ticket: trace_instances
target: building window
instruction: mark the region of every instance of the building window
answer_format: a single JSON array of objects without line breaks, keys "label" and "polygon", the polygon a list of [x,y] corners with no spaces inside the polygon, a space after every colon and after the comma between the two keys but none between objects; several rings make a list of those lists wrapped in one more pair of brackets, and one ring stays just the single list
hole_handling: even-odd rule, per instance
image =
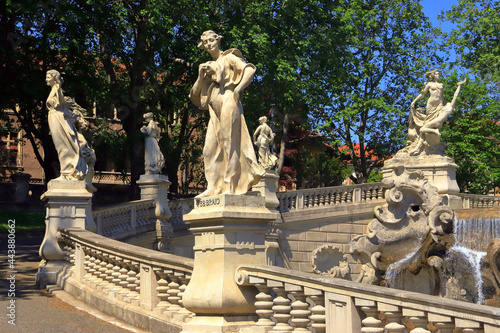
[{"label": "building window", "polygon": [[2,136],[0,142],[0,165],[3,167],[22,167],[22,138],[20,130],[19,132],[11,132],[6,135],[8,136]]}]

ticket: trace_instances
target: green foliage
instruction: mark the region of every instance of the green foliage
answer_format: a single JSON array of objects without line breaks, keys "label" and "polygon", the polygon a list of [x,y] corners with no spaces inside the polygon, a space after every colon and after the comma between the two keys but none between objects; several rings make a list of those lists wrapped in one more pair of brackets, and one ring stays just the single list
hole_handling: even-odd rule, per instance
[{"label": "green foliage", "polygon": [[[487,194],[496,187],[500,187],[500,116],[498,111],[500,107],[499,101],[487,95],[489,86],[476,77],[475,81],[471,79],[463,87],[456,104],[456,110],[442,130],[442,140],[448,143],[447,154],[454,158],[459,167],[457,171],[457,181],[461,191],[477,194]],[[446,85],[452,87],[458,80],[457,74],[455,73],[448,78]]]},{"label": "green foliage", "polygon": [[[468,82],[464,85],[457,101],[457,110],[443,128],[443,140],[448,143],[447,153],[454,158],[459,167],[457,171],[457,181],[462,192],[486,194],[496,187],[500,187],[500,112],[500,91],[498,82],[500,81],[500,44],[498,38],[500,31],[500,2],[491,0],[460,0],[458,4],[442,15],[457,26],[446,38],[447,45],[454,48],[457,54],[457,60],[449,66],[468,75]],[[450,87],[447,91],[449,97],[457,81],[463,79],[464,74],[452,73],[446,85]]]},{"label": "green foliage", "polygon": [[383,175],[381,171],[377,170],[373,170],[370,174],[370,176],[367,181],[367,183],[371,183],[380,182],[383,180]]},{"label": "green foliage", "polygon": [[334,186],[340,186],[349,174],[349,170],[345,162],[344,162],[339,158],[326,151],[312,151],[308,149],[302,149],[294,160],[293,163],[294,168],[297,172],[296,181],[300,188],[310,188]]},{"label": "green foliage", "polygon": [[453,6],[449,11],[445,13],[445,17],[457,26],[448,37],[447,44],[455,48],[459,56],[457,61],[464,67],[470,69],[497,85],[500,80],[500,41],[498,37],[500,33],[500,2],[497,0],[460,0],[458,4]]},{"label": "green foliage", "polygon": [[[373,170],[381,166],[384,159],[393,154],[402,146],[405,132],[406,111],[409,107],[411,97],[417,93],[415,88],[422,74],[434,63],[439,60],[436,55],[436,46],[433,41],[433,34],[437,33],[422,12],[419,1],[368,1],[356,0],[338,3],[336,10],[341,22],[337,29],[337,33],[344,38],[336,40],[338,52],[334,61],[326,61],[322,66],[334,68],[337,72],[324,78],[324,92],[321,96],[323,103],[316,108],[313,116],[320,131],[336,141],[345,144],[350,153],[355,173],[354,180],[358,183],[366,182]],[[355,153],[358,142],[360,149],[359,155]],[[335,62],[341,62],[343,67],[336,66]]]}]

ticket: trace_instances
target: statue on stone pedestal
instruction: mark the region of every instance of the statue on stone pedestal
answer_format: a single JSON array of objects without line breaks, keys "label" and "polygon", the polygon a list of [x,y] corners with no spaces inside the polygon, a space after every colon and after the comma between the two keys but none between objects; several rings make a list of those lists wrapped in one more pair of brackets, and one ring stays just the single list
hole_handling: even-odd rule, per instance
[{"label": "statue on stone pedestal", "polygon": [[93,170],[96,160],[94,151],[90,146],[80,131],[81,128],[88,125],[83,116],[84,109],[80,106],[71,97],[65,97],[62,88],[63,79],[58,71],[54,70],[49,70],[46,75],[46,83],[51,87],[51,91],[47,99],[46,104],[49,111],[48,116],[48,122],[51,135],[58,154],[61,176],[57,179],[74,180],[81,180],[85,179],[87,183],[87,187],[93,188],[92,183]]},{"label": "statue on stone pedestal", "polygon": [[277,160],[277,156],[271,153],[270,147],[273,143],[275,135],[267,123],[267,117],[263,116],[259,118],[260,127],[259,125],[253,135],[253,139],[254,143],[258,148],[258,160],[261,166],[267,171],[271,170],[276,164]]},{"label": "statue on stone pedestal", "polygon": [[213,60],[200,64],[198,77],[189,95],[192,102],[202,110],[209,110],[210,116],[203,153],[204,157],[205,175],[208,185],[206,191],[197,196],[199,197],[222,194],[245,194],[252,186],[258,182],[265,171],[257,162],[250,135],[245,121],[241,102],[243,91],[252,81],[256,69],[254,65],[245,62],[240,51],[236,49],[220,50],[220,41],[222,37],[210,30],[203,33],[198,48],[206,51],[211,55]]},{"label": "statue on stone pedestal", "polygon": [[147,125],[141,127],[141,132],[146,134],[145,141],[145,174],[160,174],[162,169],[164,165],[164,157],[161,151],[158,143],[160,136],[160,131],[157,124],[153,119],[153,113],[149,112],[143,116]]},{"label": "statue on stone pedestal", "polygon": [[[438,82],[440,75],[438,69],[425,73],[425,77],[432,80],[428,82],[423,90],[415,99],[411,105],[409,120],[408,138],[409,144],[405,149],[412,156],[421,154],[422,153],[431,154],[436,152],[443,153],[444,149],[440,143],[441,134],[440,130],[443,124],[453,111],[459,93],[462,85],[467,81],[465,80],[458,83],[452,102],[444,104],[443,91],[443,84]],[[416,103],[428,93],[430,94],[425,111],[421,108],[415,109]]]}]

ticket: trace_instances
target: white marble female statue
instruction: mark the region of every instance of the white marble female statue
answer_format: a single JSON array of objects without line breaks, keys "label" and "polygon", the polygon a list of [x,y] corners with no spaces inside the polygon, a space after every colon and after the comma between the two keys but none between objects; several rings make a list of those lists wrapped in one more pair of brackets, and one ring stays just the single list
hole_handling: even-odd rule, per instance
[{"label": "white marble female statue", "polygon": [[153,119],[153,113],[149,112],[143,116],[147,124],[140,129],[142,133],[146,134],[145,141],[145,174],[160,174],[162,169],[164,165],[164,157],[161,151],[158,143],[160,136],[160,131],[157,124]]},{"label": "white marble female statue", "polygon": [[275,135],[270,127],[267,123],[267,117],[263,116],[258,119],[260,124],[257,128],[253,135],[253,139],[254,143],[258,148],[258,160],[261,166],[267,171],[274,167],[276,164],[277,159],[276,155],[272,154],[270,147],[273,144]]},{"label": "white marble female statue", "polygon": [[47,99],[46,104],[48,111],[48,122],[51,135],[57,152],[60,165],[60,175],[59,179],[74,180],[79,180],[83,179],[87,173],[87,165],[85,160],[81,153],[81,144],[79,140],[79,134],[74,123],[74,117],[64,96],[63,91],[61,86],[63,81],[59,72],[55,70],[48,70],[46,76],[46,83],[51,87],[51,91]]},{"label": "white marble female statue", "polygon": [[[438,82],[440,75],[439,70],[434,70],[426,73],[425,77],[432,80],[428,82],[423,90],[415,99],[411,105],[409,124],[409,140],[412,144],[408,147],[410,155],[419,155],[423,150],[431,152],[436,149],[440,142],[441,135],[440,130],[443,124],[454,110],[455,103],[462,85],[467,81],[465,80],[458,83],[452,102],[444,104],[443,89],[443,84]],[[430,95],[427,101],[426,111],[425,116],[420,108],[415,110],[415,105],[420,99],[424,98],[427,93]]]},{"label": "white marble female statue", "polygon": [[209,110],[210,116],[203,153],[204,157],[205,175],[208,185],[206,191],[197,196],[199,197],[222,194],[245,194],[250,188],[258,182],[265,171],[257,162],[250,135],[245,121],[241,102],[243,90],[249,85],[253,78],[256,69],[254,65],[245,62],[240,51],[233,49],[225,51],[220,50],[220,41],[222,37],[210,30],[203,33],[198,48],[205,50],[212,56],[213,60],[200,64],[198,78],[190,92],[190,100],[202,110]]}]

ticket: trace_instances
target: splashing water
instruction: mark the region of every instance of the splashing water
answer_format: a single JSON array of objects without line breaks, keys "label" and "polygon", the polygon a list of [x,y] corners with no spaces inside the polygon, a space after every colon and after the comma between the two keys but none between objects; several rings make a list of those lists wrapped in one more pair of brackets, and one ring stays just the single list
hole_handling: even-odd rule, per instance
[{"label": "splashing water", "polygon": [[[451,255],[456,257],[457,265],[460,265],[463,271],[471,274],[475,283],[475,287],[476,301],[477,304],[483,304],[485,299],[483,291],[483,282],[481,274],[481,263],[483,259],[486,255],[486,252],[475,251],[465,247],[454,245],[449,251]],[[461,265],[458,263],[462,260],[466,260]],[[459,272],[460,268],[456,267],[456,272]]]},{"label": "splashing water", "polygon": [[410,253],[404,258],[390,265],[387,269],[385,274],[385,278],[386,286],[390,288],[401,288],[399,285],[408,269],[411,260],[419,250],[418,246]]},{"label": "splashing water", "polygon": [[475,285],[476,303],[480,304],[484,303],[483,283],[481,272],[481,263],[486,254],[487,248],[491,241],[500,237],[500,218],[483,218],[457,219],[455,216],[454,225],[454,232],[455,244],[449,249],[449,257],[456,263],[455,273],[459,275],[461,270],[464,274],[468,274],[472,275]]}]

